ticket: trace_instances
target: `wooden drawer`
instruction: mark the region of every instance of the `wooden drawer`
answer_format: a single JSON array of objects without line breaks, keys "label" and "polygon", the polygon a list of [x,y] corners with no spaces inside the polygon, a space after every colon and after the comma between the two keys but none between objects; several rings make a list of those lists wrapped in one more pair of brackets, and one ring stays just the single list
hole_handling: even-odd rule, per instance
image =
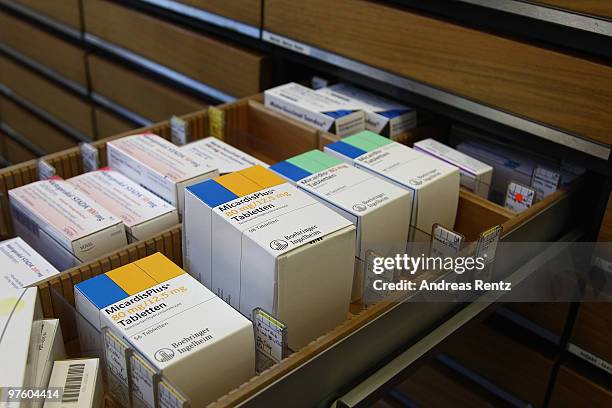
[{"label": "wooden drawer", "polygon": [[45,15],[76,29],[81,30],[81,20],[80,15],[79,0],[56,0],[52,1],[30,0],[13,0],[35,11]]},{"label": "wooden drawer", "polygon": [[607,206],[602,222],[598,238],[598,241],[607,242],[612,242],[612,193],[609,198]]},{"label": "wooden drawer", "polygon": [[173,115],[181,115],[196,111],[206,107],[205,103],[165,86],[159,84],[135,72],[97,56],[88,56],[92,90],[100,94],[139,115],[154,122],[166,120]]},{"label": "wooden drawer", "polygon": [[584,350],[606,360],[608,363],[612,363],[612,349],[611,345],[612,333],[612,303],[582,303],[579,308],[578,314],[573,328],[571,341]]},{"label": "wooden drawer", "polygon": [[21,54],[32,59],[63,76],[86,87],[86,78],[84,54],[84,50],[74,46],[56,37],[6,13],[0,12],[0,41]]},{"label": "wooden drawer", "polygon": [[179,2],[193,6],[222,16],[248,24],[255,27],[261,27],[261,16],[262,0],[180,0]]},{"label": "wooden drawer", "polygon": [[113,114],[108,112],[101,108],[94,108],[94,114],[97,133],[97,138],[100,139],[112,136],[134,129],[136,126]]},{"label": "wooden drawer", "polygon": [[3,139],[3,148],[4,150],[2,155],[12,164],[16,164],[30,160],[34,159],[37,157],[35,153],[32,152],[13,139],[7,135],[0,133],[0,135]]},{"label": "wooden drawer", "polygon": [[569,310],[569,303],[510,303],[505,306],[519,314],[519,315],[528,319],[539,326],[555,334],[560,336],[563,332],[568,316]]},{"label": "wooden drawer", "polygon": [[85,22],[88,32],[191,77],[196,80],[211,86],[236,97],[244,96],[256,93],[266,87],[267,82],[263,81],[265,68],[263,56],[212,38],[204,36],[107,1],[97,0],[85,0],[83,4],[85,13]]},{"label": "wooden drawer", "polygon": [[523,400],[540,407],[544,400],[549,379],[553,364],[552,356],[545,355],[481,323],[479,323],[465,328],[456,334],[442,347],[441,351],[458,361],[464,366],[476,372],[483,377]]},{"label": "wooden drawer", "polygon": [[80,98],[61,87],[45,79],[22,66],[7,58],[0,56],[0,82],[8,87],[16,94],[87,136],[93,138],[92,113],[91,106]]},{"label": "wooden drawer", "polygon": [[598,16],[612,18],[612,2],[605,0],[539,0],[534,3],[541,3],[544,5],[548,5],[567,10],[568,11],[590,14],[594,16]]},{"label": "wooden drawer", "polygon": [[501,37],[433,18],[368,1],[346,0],[335,1],[332,8],[326,0],[307,0],[299,2],[287,0],[265,0],[264,29],[390,71],[510,112],[608,144],[612,142],[612,67]]},{"label": "wooden drawer", "polygon": [[550,407],[559,408],[590,407],[599,407],[603,408],[612,406],[612,391],[610,377],[607,378],[607,385],[602,381],[592,379],[588,372],[580,372],[571,367],[566,365],[561,365],[551,397]]},{"label": "wooden drawer", "polygon": [[419,407],[497,407],[501,404],[494,396],[449,368],[438,362],[434,361],[419,369],[405,381],[395,388]]},{"label": "wooden drawer", "polygon": [[6,98],[0,97],[0,111],[2,115],[2,121],[6,123],[23,136],[30,140],[33,144],[47,153],[52,153],[72,147],[78,143],[71,137],[58,130]]}]

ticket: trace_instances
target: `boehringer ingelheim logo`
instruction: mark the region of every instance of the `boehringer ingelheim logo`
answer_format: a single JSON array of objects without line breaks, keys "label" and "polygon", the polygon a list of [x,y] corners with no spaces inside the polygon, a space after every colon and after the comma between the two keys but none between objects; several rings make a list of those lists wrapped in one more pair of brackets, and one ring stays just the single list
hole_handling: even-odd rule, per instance
[{"label": "boehringer ingelheim logo", "polygon": [[352,206],[353,210],[357,211],[358,212],[362,212],[366,210],[367,208],[367,206],[363,204],[359,203]]},{"label": "boehringer ingelheim logo", "polygon": [[276,239],[272,241],[269,244],[271,248],[272,249],[279,251],[288,248],[288,244],[287,241],[280,239]]},{"label": "boehringer ingelheim logo", "polygon": [[174,351],[168,348],[164,348],[155,352],[154,356],[157,361],[160,362],[166,362],[171,360],[174,356]]}]

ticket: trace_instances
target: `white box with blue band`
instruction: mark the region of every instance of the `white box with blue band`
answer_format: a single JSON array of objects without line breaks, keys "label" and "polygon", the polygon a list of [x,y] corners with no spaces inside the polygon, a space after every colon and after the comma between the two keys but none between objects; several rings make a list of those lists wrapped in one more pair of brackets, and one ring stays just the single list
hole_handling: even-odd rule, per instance
[{"label": "white box with blue band", "polygon": [[381,256],[388,256],[404,252],[408,237],[412,207],[412,195],[404,189],[383,180],[370,173],[355,167],[335,157],[318,150],[313,150],[272,165],[270,169],[279,174],[332,209],[352,222],[357,230],[356,254],[361,260],[357,265],[353,287],[352,300],[360,299],[361,292],[361,267],[366,258],[367,251],[372,251]]},{"label": "white box with blue band", "polygon": [[260,166],[250,168],[187,187],[185,199],[185,264],[187,271],[246,316],[250,317],[254,308],[261,307],[288,325],[290,334],[288,340],[291,348],[299,348],[345,321],[350,301],[355,255],[355,228],[350,222],[272,172]]},{"label": "white box with blue band", "polygon": [[321,94],[307,87],[294,83],[289,83],[264,91],[264,102],[266,107],[277,111],[287,116],[326,132],[333,133],[341,137],[349,136],[365,129],[365,115],[363,111],[347,104],[345,100],[334,97],[330,95]]},{"label": "white box with blue band", "polygon": [[372,173],[405,189],[413,195],[411,225],[420,231],[430,234],[434,223],[438,223],[450,228],[454,228],[459,196],[459,188],[460,176],[457,168],[449,164],[369,131],[365,131],[325,146],[325,151],[362,169]]}]

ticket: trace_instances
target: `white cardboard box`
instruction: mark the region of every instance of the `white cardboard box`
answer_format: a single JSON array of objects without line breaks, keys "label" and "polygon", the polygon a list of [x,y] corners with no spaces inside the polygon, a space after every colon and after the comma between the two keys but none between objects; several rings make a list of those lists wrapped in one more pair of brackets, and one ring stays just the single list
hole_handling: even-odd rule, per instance
[{"label": "white cardboard box", "polygon": [[177,209],[182,214],[185,187],[198,182],[218,175],[218,170],[203,163],[196,157],[157,135],[150,133],[122,137],[107,143],[108,166],[123,174],[132,180],[156,194]]},{"label": "white cardboard box", "polygon": [[181,148],[191,153],[198,157],[212,167],[218,169],[220,175],[226,174],[256,165],[268,168],[267,164],[248,154],[230,145],[215,137],[208,137],[187,144]]},{"label": "white cardboard box", "polygon": [[54,267],[22,239],[18,237],[0,242],[0,280],[11,285],[16,288],[33,286],[58,274],[60,272]]},{"label": "white cardboard box", "polygon": [[418,150],[444,161],[459,168],[461,185],[480,196],[488,199],[488,196],[493,174],[493,167],[433,139],[429,138],[417,142],[413,144],[414,149]]},{"label": "white cardboard box", "polygon": [[124,223],[129,240],[143,240],[179,223],[178,213],[176,208],[120,173],[108,168],[104,168],[99,170],[86,173],[67,180],[105,208]]},{"label": "white cardboard box", "polygon": [[345,320],[350,301],[355,255],[355,228],[350,222],[272,172],[259,166],[250,168],[192,186],[187,189],[185,220],[186,263],[189,272],[244,315],[251,317],[253,309],[260,307],[289,325],[289,346],[296,349],[330,330]]},{"label": "white cardboard box", "polygon": [[[12,284],[2,281],[0,285],[0,352],[2,364],[0,371],[0,401],[7,401],[6,387],[17,387],[30,388],[35,386],[36,366],[38,359],[38,345],[40,341],[42,312],[36,288],[15,288]],[[16,401],[8,403],[0,402],[1,406],[14,408],[28,405],[26,401],[22,402]]]},{"label": "white cardboard box", "polygon": [[[101,329],[107,327],[129,343],[169,380],[192,399],[192,406],[205,406],[252,377],[255,372],[255,349],[252,325],[247,319],[216,296],[209,290],[160,254],[156,254],[75,285],[75,301],[77,309],[95,325],[99,319]],[[124,294],[117,296],[121,290]]]},{"label": "white cardboard box", "polygon": [[9,195],[14,224],[15,232],[58,269],[63,270],[71,268],[80,262],[86,262],[125,246],[127,242],[124,226],[121,221],[67,181],[57,178],[53,178],[32,183],[9,191]]},{"label": "white cardboard box", "polygon": [[[42,321],[42,328],[40,340],[38,347],[38,359],[35,382],[35,386],[45,389],[48,387],[55,360],[64,360],[66,356],[59,319],[46,319]],[[42,406],[44,401],[38,401],[32,404],[35,407]]]},{"label": "white cardboard box", "polygon": [[295,83],[289,83],[264,91],[264,98],[265,106],[292,118],[321,130],[333,133],[341,137],[349,136],[365,129],[365,115],[363,111],[346,104],[346,101],[332,96],[319,93],[311,89]]},{"label": "white cardboard box", "polygon": [[411,223],[418,231],[431,234],[433,224],[438,223],[449,228],[454,228],[459,196],[459,172],[457,168],[437,159],[369,131],[365,131],[358,134],[334,143],[325,146],[325,151],[376,175],[402,187],[413,194],[413,203]]},{"label": "white cardboard box", "polygon": [[366,252],[372,251],[381,256],[390,256],[404,252],[409,232],[413,196],[404,189],[383,180],[368,172],[359,169],[335,157],[317,150],[313,150],[273,165],[270,168],[338,213],[352,222],[357,230],[356,254],[362,260],[357,263],[353,285],[352,301],[358,300],[361,296],[362,268],[366,259]]},{"label": "white cardboard box", "polygon": [[99,358],[92,358],[90,359],[80,359],[55,361],[49,383],[49,387],[63,387],[63,393],[60,401],[52,401],[46,400],[44,404],[44,408],[102,408],[104,405],[104,391],[101,367]]},{"label": "white cardboard box", "polygon": [[365,114],[365,130],[369,130],[373,132],[393,139],[397,136],[415,127],[417,122],[417,115],[414,109],[400,103],[366,91],[345,83],[339,83],[317,90],[317,92],[340,99],[345,99],[347,106],[352,106],[356,109],[363,110]]}]

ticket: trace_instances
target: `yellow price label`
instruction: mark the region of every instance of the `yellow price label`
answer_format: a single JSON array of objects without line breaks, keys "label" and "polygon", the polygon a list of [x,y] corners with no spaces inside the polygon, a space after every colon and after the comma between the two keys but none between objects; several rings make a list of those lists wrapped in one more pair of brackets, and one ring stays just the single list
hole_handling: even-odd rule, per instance
[{"label": "yellow price label", "polygon": [[225,116],[224,111],[218,108],[210,106],[208,110],[209,126],[209,135],[224,140]]}]

